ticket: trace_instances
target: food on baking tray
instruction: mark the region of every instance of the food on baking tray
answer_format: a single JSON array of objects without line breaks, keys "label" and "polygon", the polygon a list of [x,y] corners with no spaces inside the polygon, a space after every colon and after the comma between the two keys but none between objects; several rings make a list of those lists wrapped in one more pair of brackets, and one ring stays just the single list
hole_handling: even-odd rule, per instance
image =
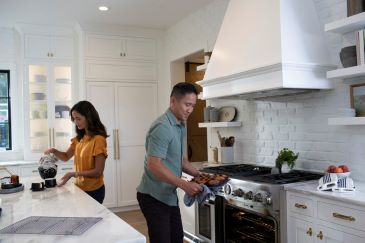
[{"label": "food on baking tray", "polygon": [[193,178],[192,181],[197,183],[200,184],[204,184],[208,186],[218,186],[223,184],[228,180],[228,176],[227,175],[219,174],[209,174],[203,173],[205,174],[201,174],[198,176]]}]

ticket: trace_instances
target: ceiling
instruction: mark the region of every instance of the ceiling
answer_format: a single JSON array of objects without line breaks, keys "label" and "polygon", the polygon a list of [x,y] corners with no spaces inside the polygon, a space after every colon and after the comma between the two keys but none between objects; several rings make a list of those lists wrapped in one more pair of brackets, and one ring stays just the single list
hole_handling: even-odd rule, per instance
[{"label": "ceiling", "polygon": [[[12,26],[16,23],[55,24],[93,23],[114,24],[152,28],[165,29],[175,24],[180,20],[211,2],[213,0],[1,0],[0,11],[0,26]],[[100,12],[97,7],[101,5],[109,6],[110,10],[106,12]]]}]

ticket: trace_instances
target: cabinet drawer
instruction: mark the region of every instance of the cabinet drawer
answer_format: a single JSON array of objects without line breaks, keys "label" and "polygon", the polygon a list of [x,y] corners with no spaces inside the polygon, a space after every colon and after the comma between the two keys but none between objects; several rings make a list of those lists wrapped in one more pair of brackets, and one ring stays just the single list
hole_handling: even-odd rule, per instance
[{"label": "cabinet drawer", "polygon": [[288,202],[289,203],[288,206],[291,212],[292,212],[308,216],[313,216],[314,201],[311,199],[290,194]]},{"label": "cabinet drawer", "polygon": [[339,205],[327,203],[319,201],[318,204],[318,218],[322,220],[349,227],[360,230],[363,230],[365,223],[365,211],[350,208]]}]

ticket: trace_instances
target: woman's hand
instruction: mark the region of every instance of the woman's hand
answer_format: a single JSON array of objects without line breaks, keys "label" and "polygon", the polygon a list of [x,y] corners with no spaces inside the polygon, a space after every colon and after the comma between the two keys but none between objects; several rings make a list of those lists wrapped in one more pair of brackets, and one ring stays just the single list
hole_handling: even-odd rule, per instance
[{"label": "woman's hand", "polygon": [[44,154],[48,155],[55,152],[55,148],[50,148],[45,151],[44,150]]},{"label": "woman's hand", "polygon": [[69,172],[65,174],[61,179],[61,182],[57,185],[61,187],[62,186],[72,177],[74,177],[75,173],[76,172]]}]

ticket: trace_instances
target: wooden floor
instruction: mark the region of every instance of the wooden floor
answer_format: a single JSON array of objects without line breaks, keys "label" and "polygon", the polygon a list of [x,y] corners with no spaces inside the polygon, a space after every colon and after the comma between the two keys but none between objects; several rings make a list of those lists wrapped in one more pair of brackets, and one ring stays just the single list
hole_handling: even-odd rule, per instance
[{"label": "wooden floor", "polygon": [[[117,212],[116,215],[118,216],[133,227],[134,228],[141,233],[146,236],[147,242],[148,243],[149,242],[148,233],[148,229],[145,218],[140,210],[133,210],[135,211]],[[184,243],[186,243],[188,242],[184,240]]]}]

